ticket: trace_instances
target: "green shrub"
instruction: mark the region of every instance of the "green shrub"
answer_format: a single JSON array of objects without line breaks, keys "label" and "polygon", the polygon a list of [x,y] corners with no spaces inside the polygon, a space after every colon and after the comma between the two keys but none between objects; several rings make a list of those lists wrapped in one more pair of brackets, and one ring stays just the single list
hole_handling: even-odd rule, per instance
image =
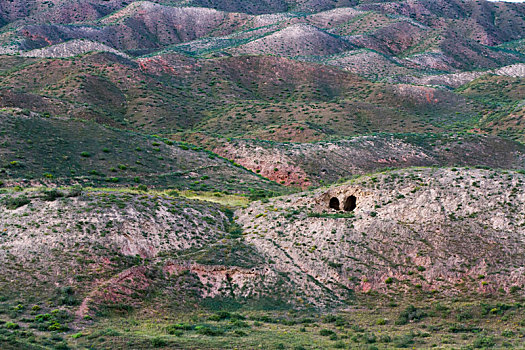
[{"label": "green shrub", "polygon": [[461,312],[456,315],[456,317],[457,321],[461,321],[468,320],[473,318],[473,314],[472,314],[471,310],[462,310]]},{"label": "green shrub", "polygon": [[82,186],[80,185],[75,185],[67,192],[66,197],[77,197],[81,195],[82,193]]},{"label": "green shrub", "polygon": [[422,319],[427,316],[424,310],[417,308],[413,305],[409,305],[406,309],[402,311],[399,317],[396,321],[395,323],[398,325],[404,325],[408,323],[409,322],[418,321]]},{"label": "green shrub", "polygon": [[393,342],[395,347],[400,348],[407,348],[411,347],[415,343],[414,338],[415,338],[414,334],[410,333],[401,336],[395,337]]},{"label": "green shrub", "polygon": [[184,332],[183,330],[177,329],[172,329],[170,328],[167,332],[168,334],[177,336],[178,337],[182,336]]},{"label": "green shrub", "polygon": [[44,314],[40,314],[36,316],[35,317],[35,322],[41,323],[50,320],[52,317],[52,315],[48,313]]},{"label": "green shrub", "polygon": [[21,327],[17,324],[12,322],[6,322],[5,325],[6,328],[9,329],[17,329]]},{"label": "green shrub", "polygon": [[383,318],[381,318],[377,320],[376,323],[378,325],[386,325],[387,323],[387,321]]},{"label": "green shrub", "polygon": [[57,289],[57,299],[59,304],[61,305],[74,306],[79,304],[80,303],[78,299],[76,298],[75,293],[73,287],[67,286]]},{"label": "green shrub", "polygon": [[49,331],[54,331],[65,332],[69,330],[69,329],[67,326],[60,323],[56,321],[47,327]]},{"label": "green shrub", "polygon": [[319,333],[322,336],[330,336],[335,335],[335,332],[331,330],[327,329],[321,329]]},{"label": "green shrub", "polygon": [[199,334],[210,336],[219,336],[225,334],[224,330],[214,327],[207,325],[200,325],[195,327],[196,332]]},{"label": "green shrub", "polygon": [[481,311],[482,315],[495,314],[499,315],[503,315],[506,311],[511,309],[515,306],[509,304],[499,303],[495,304],[491,304],[481,303]]},{"label": "green shrub", "polygon": [[336,321],[337,317],[334,315],[327,315],[323,318],[323,322],[326,323],[333,323]]},{"label": "green shrub", "polygon": [[4,204],[8,210],[14,210],[19,208],[30,203],[30,199],[25,196],[21,195],[23,196],[13,197],[8,197],[4,199]]},{"label": "green shrub", "polygon": [[254,190],[255,189],[250,189],[249,199],[254,201],[272,197],[274,195],[273,192],[260,189]]},{"label": "green shrub", "polygon": [[478,333],[482,330],[480,328],[473,326],[469,326],[462,324],[456,324],[458,323],[451,325],[449,328],[449,332],[454,333]]},{"label": "green shrub", "polygon": [[473,347],[476,348],[486,348],[493,347],[495,346],[495,342],[493,337],[490,336],[480,335],[474,340],[473,345]]},{"label": "green shrub", "polygon": [[339,341],[333,344],[334,349],[335,348],[338,349],[342,349],[346,348],[346,344],[342,341]]},{"label": "green shrub", "polygon": [[163,347],[167,345],[167,342],[163,339],[159,337],[156,337],[151,340],[152,346],[156,348],[161,347]]},{"label": "green shrub", "polygon": [[388,343],[392,342],[392,338],[388,335],[381,335],[380,340],[380,342],[384,343]]},{"label": "green shrub", "polygon": [[376,343],[377,341],[377,337],[373,334],[366,334],[364,338],[365,338],[366,343],[373,344],[371,343]]},{"label": "green shrub", "polygon": [[169,325],[166,330],[170,334],[177,330],[191,330],[195,327],[193,325],[185,323],[181,323],[177,324]]},{"label": "green shrub", "polygon": [[54,348],[53,346],[54,350],[67,350],[72,349],[66,344],[68,343],[62,342],[55,344]]},{"label": "green shrub", "polygon": [[232,313],[225,311],[220,311],[214,314],[215,315],[210,316],[210,320],[219,321],[228,319],[235,320],[243,320],[246,318],[242,315],[237,313]]},{"label": "green shrub", "polygon": [[49,190],[45,190],[41,198],[45,201],[54,201],[58,198],[64,197],[64,194],[60,191],[56,189],[53,189]]},{"label": "green shrub", "polygon": [[352,212],[347,212],[327,213],[318,213],[310,212],[306,214],[309,216],[307,217],[322,218],[354,218],[356,213]]}]

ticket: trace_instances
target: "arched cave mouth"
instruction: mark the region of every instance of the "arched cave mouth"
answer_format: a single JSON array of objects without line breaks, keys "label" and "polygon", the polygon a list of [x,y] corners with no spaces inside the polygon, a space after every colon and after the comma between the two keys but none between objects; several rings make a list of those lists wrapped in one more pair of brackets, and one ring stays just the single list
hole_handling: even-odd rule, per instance
[{"label": "arched cave mouth", "polygon": [[340,210],[340,203],[338,199],[339,198],[333,197],[330,199],[329,206],[329,207],[336,210]]},{"label": "arched cave mouth", "polygon": [[353,211],[356,207],[357,203],[357,199],[355,196],[351,195],[346,200],[344,204],[344,210],[347,211]]}]

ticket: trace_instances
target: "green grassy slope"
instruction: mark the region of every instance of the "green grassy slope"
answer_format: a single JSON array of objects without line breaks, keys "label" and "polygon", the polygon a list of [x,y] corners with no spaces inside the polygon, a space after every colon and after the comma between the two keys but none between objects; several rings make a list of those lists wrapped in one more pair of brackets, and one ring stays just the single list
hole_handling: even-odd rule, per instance
[{"label": "green grassy slope", "polygon": [[59,119],[3,113],[0,119],[0,160],[1,178],[5,181],[19,181],[23,179],[34,182],[40,181],[65,183],[78,182],[85,185],[144,185],[210,191],[248,192],[252,189],[280,190],[280,186],[267,180],[209,152],[191,145],[186,145],[148,136],[103,127],[92,122]]}]

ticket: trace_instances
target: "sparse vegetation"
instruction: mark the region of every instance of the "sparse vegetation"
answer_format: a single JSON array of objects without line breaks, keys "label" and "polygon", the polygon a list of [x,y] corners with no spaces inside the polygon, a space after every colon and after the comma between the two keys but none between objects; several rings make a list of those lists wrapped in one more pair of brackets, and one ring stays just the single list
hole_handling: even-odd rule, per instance
[{"label": "sparse vegetation", "polygon": [[521,348],[525,334],[525,245],[525,151],[524,104],[525,4],[454,0],[388,1],[278,0],[42,1],[12,0],[0,2],[0,349],[392,349],[480,349]]}]

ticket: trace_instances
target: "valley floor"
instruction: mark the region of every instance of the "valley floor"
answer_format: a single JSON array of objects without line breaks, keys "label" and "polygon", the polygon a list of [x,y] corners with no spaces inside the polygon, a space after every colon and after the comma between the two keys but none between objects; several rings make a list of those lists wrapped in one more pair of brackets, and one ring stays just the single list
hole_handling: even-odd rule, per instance
[{"label": "valley floor", "polygon": [[40,331],[37,312],[25,309],[13,311],[13,300],[0,303],[3,322],[0,328],[0,344],[2,349],[211,349],[367,349],[425,348],[448,349],[509,348],[516,349],[525,347],[525,319],[523,315],[525,300],[517,302],[505,298],[447,301],[433,295],[423,293],[414,298],[413,303],[391,300],[372,294],[358,299],[357,304],[342,312],[321,314],[313,312],[244,310],[230,311],[215,311],[208,309],[168,312],[152,309],[138,312],[121,310],[121,314],[95,322],[91,320],[79,321],[80,331],[56,332]]}]

